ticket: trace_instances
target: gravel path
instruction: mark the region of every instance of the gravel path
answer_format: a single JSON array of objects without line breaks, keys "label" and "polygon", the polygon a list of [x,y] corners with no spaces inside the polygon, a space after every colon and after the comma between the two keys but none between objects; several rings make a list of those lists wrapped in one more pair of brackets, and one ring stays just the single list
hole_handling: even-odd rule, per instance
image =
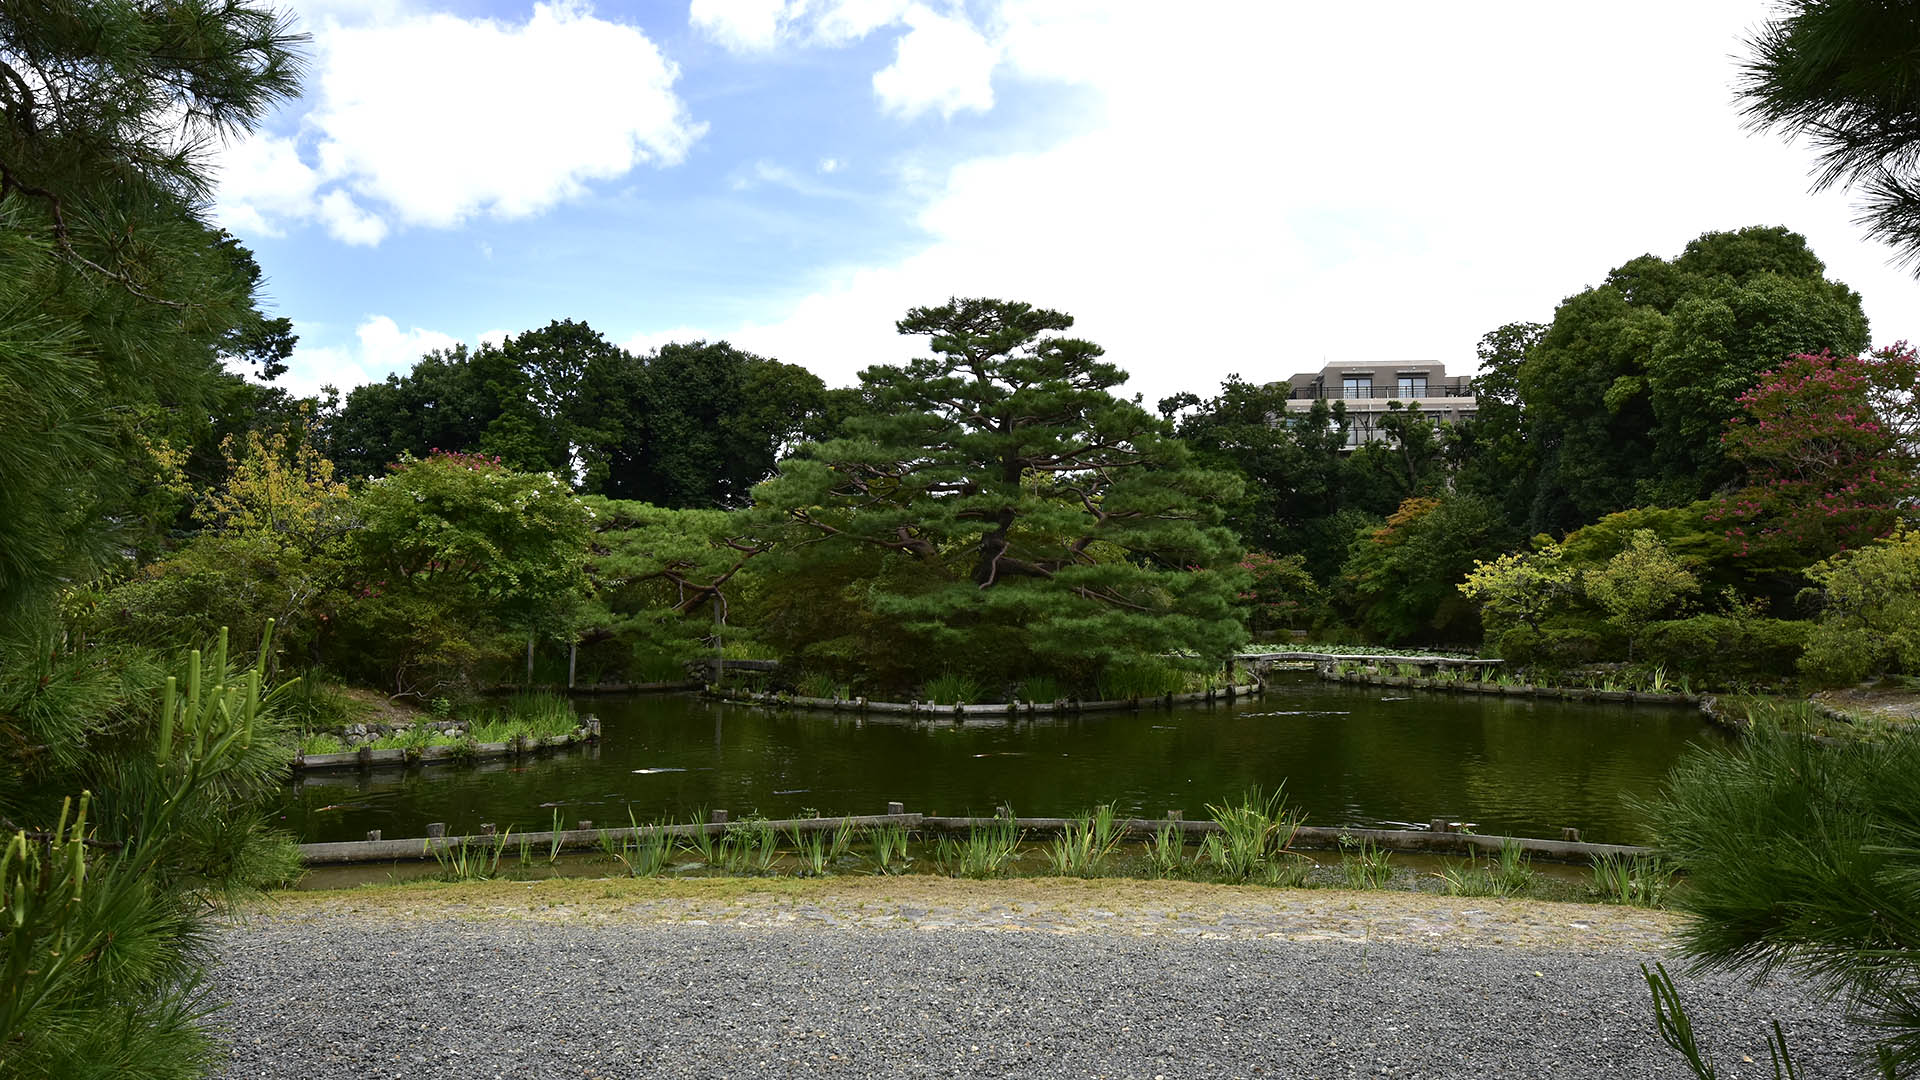
[{"label": "gravel path", "polygon": [[[213,987],[233,1036],[227,1078],[941,1077],[1684,1077],[1683,1067],[1655,1036],[1638,964],[1663,957],[1668,916],[1609,908],[1363,894],[1009,882],[970,887],[934,881],[683,893],[606,885],[390,890],[290,900],[223,933]],[[1681,977],[1696,1023],[1728,1078],[1771,1077],[1760,1024],[1779,1015],[1809,1077],[1863,1075],[1845,1055],[1856,1039],[1829,1004],[1816,1004],[1795,987]],[[1622,948],[1589,939],[1595,926],[1630,943]],[[1142,916],[1141,897],[1157,898],[1161,911]]]}]

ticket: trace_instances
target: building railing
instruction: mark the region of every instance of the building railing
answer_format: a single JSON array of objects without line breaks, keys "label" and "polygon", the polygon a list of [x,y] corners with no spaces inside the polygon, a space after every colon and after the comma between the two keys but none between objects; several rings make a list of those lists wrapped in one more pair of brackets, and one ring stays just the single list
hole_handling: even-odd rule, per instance
[{"label": "building railing", "polygon": [[1386,400],[1420,400],[1440,398],[1474,397],[1472,386],[1430,386],[1419,392],[1404,392],[1396,387],[1378,387],[1366,389],[1350,389],[1339,387],[1310,386],[1290,389],[1290,399],[1314,399],[1337,400],[1369,399]]}]

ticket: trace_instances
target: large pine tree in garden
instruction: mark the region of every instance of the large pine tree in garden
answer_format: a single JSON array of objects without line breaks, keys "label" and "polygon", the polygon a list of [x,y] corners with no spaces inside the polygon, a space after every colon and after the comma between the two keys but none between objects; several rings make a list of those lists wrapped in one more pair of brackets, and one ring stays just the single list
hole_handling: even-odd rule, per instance
[{"label": "large pine tree in garden", "polygon": [[204,416],[226,357],[252,354],[271,366],[290,344],[284,322],[264,318],[253,304],[259,269],[243,249],[205,222],[208,144],[245,127],[295,88],[294,40],[274,12],[222,0],[0,4],[0,1076],[199,1076],[211,1059],[195,984],[204,959],[206,904],[216,894],[289,871],[291,845],[266,833],[258,809],[286,758],[259,664],[229,661],[227,645],[168,664],[135,646],[88,645],[59,626],[53,608],[59,592],[119,556],[143,510],[137,480],[165,466],[159,430]]},{"label": "large pine tree in garden", "polygon": [[[877,408],[846,423],[839,437],[801,449],[755,495],[762,522],[788,542],[774,558],[778,575],[851,575],[846,591],[884,631],[875,638],[916,657],[906,669],[922,677],[950,668],[992,683],[1042,671],[1088,683],[1107,665],[1164,654],[1217,663],[1242,633],[1232,611],[1239,543],[1219,522],[1219,506],[1236,495],[1237,479],[1196,467],[1161,419],[1109,391],[1126,378],[1091,341],[1058,335],[1073,323],[1063,313],[992,299],[959,299],[909,311],[897,329],[930,338],[931,355],[902,366],[877,366],[861,373],[862,388]],[[806,663],[802,641],[786,645]],[[832,638],[811,645],[833,650]]]}]

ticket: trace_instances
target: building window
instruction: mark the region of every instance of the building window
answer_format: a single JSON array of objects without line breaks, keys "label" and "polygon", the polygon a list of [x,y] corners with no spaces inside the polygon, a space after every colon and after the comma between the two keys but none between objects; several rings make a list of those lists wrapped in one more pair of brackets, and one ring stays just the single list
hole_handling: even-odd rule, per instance
[{"label": "building window", "polygon": [[1348,399],[1367,398],[1372,397],[1372,383],[1371,376],[1348,376],[1343,378],[1343,397]]},{"label": "building window", "polygon": [[1427,396],[1428,383],[1426,374],[1419,374],[1413,375],[1403,374],[1397,377],[1397,392],[1400,399],[1423,398]]}]

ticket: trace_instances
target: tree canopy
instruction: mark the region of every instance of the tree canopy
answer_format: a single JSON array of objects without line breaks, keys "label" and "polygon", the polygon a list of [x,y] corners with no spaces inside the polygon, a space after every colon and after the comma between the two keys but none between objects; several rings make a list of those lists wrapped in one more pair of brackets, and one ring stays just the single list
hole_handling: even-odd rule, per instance
[{"label": "tree canopy", "polygon": [[1233,478],[1194,467],[1188,451],[1147,411],[1108,392],[1125,377],[1092,342],[1060,335],[1073,321],[1063,313],[998,299],[956,299],[940,306],[911,309],[897,329],[930,338],[932,356],[861,372],[862,385],[879,409],[847,421],[840,437],[800,448],[755,495],[766,527],[786,539],[795,571],[840,558],[850,548],[906,561],[886,588],[868,591],[870,607],[958,668],[992,657],[999,671],[1136,658],[1143,653],[1186,652],[1215,659],[1234,645],[1241,630],[1231,610],[1239,548],[1231,532],[1219,526],[1219,503],[1239,495]]}]

